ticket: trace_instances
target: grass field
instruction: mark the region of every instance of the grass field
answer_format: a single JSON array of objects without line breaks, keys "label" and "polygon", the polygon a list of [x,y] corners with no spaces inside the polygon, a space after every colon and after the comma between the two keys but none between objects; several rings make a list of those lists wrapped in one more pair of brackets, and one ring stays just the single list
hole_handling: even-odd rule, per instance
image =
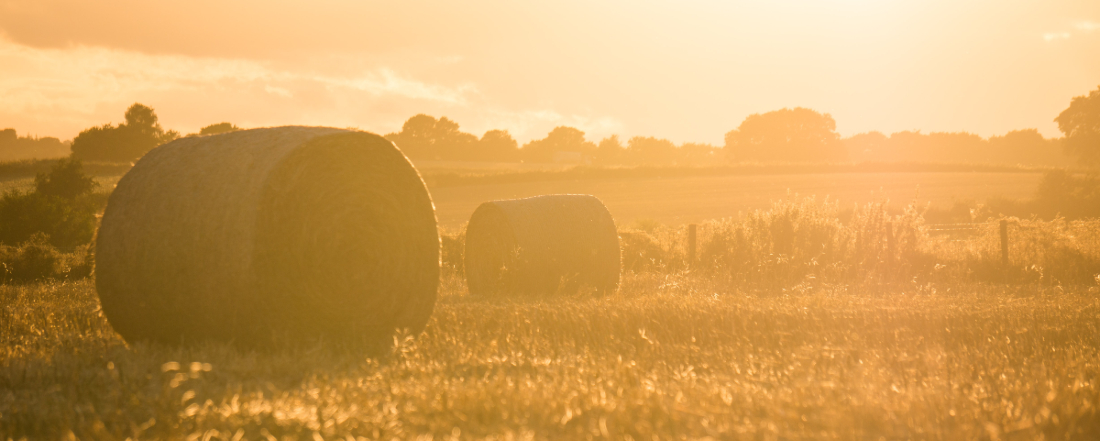
[{"label": "grass field", "polygon": [[620,225],[627,225],[639,219],[650,219],[672,225],[734,216],[750,210],[767,208],[773,200],[786,198],[790,193],[805,196],[816,195],[820,201],[826,197],[839,201],[844,208],[890,198],[898,208],[913,201],[947,209],[956,201],[983,201],[990,198],[1025,199],[1033,195],[1042,175],[1038,173],[847,173],[836,174],[763,175],[689,177],[607,180],[548,181],[469,185],[430,188],[440,223],[446,227],[457,227],[468,221],[470,215],[480,203],[491,200],[517,198],[556,193],[579,193],[596,195],[605,203]]},{"label": "grass field", "polygon": [[[635,239],[622,252],[642,261],[636,272],[626,271],[618,293],[599,299],[580,294],[551,299],[471,299],[454,262],[456,235],[447,239],[440,301],[423,335],[398,337],[392,350],[379,355],[329,342],[260,353],[217,344],[180,347],[123,343],[101,315],[92,280],[0,287],[0,439],[522,439],[967,440],[1100,439],[1100,238],[1096,221],[1010,220],[1009,262],[1001,263],[996,221],[966,237],[931,236],[919,214],[894,215],[879,205],[863,206],[841,223],[836,206],[812,199],[786,198],[788,193],[828,195],[847,206],[883,199],[951,204],[952,200],[1029,197],[1041,175],[1030,173],[920,173],[906,172],[561,180],[432,186],[443,229],[455,233],[476,205],[486,200],[549,193],[592,193],[602,198],[623,227],[637,219],[656,219],[670,225],[619,232]],[[744,210],[770,207],[770,211],[701,225],[698,264],[685,265],[682,222],[733,216]],[[97,177],[105,187],[118,177]]]},{"label": "grass field", "polygon": [[220,344],[182,348],[123,344],[101,316],[91,282],[0,287],[0,432],[7,438],[54,439],[176,439],[722,439],[777,440],[816,439],[870,440],[887,439],[966,440],[1098,439],[1100,433],[1100,295],[1095,287],[897,285],[867,289],[826,287],[810,291],[746,292],[696,276],[627,275],[621,293],[606,299],[570,298],[547,301],[482,301],[465,297],[461,280],[449,278],[427,330],[419,339],[403,339],[391,354],[376,358],[325,344],[270,353],[243,352]]},{"label": "grass field", "polygon": [[[940,209],[950,208],[955,202],[981,202],[991,198],[1026,199],[1033,196],[1043,174],[1023,172],[897,172],[893,173],[839,173],[765,174],[654,178],[548,180],[492,183],[476,183],[468,185],[429,185],[440,224],[446,228],[457,228],[464,224],[477,206],[485,201],[518,198],[549,194],[591,194],[601,198],[621,225],[628,225],[638,220],[653,220],[671,225],[731,217],[750,210],[767,208],[771,202],[791,195],[828,197],[841,203],[843,208],[889,198],[897,208],[914,201]],[[14,189],[25,191],[33,188],[33,178],[0,180],[0,192]],[[113,188],[121,175],[96,177],[103,189]]]}]

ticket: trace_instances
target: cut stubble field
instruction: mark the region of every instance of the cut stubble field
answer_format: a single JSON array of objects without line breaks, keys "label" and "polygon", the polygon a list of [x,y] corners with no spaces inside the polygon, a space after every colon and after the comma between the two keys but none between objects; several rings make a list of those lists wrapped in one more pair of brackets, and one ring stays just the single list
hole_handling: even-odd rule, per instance
[{"label": "cut stubble field", "polygon": [[441,299],[423,336],[400,338],[391,353],[377,357],[327,344],[264,353],[211,344],[180,348],[122,342],[101,316],[91,282],[0,287],[0,433],[7,437],[115,439],[430,439],[606,439],[928,439],[1095,439],[1100,429],[1100,304],[1095,287],[967,285],[947,288],[906,284],[865,288],[808,287],[772,292],[749,292],[691,275],[627,274],[620,293],[606,298],[573,297],[543,301],[478,300],[469,298],[459,277],[446,277]]}]

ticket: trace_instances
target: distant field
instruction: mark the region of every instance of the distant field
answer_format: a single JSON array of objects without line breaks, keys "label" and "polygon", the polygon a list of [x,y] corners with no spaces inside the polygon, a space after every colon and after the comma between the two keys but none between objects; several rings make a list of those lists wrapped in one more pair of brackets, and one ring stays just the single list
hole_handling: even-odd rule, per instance
[{"label": "distant field", "polygon": [[[419,161],[415,164],[428,181],[441,226],[453,229],[464,224],[477,206],[485,201],[561,193],[592,194],[602,199],[622,226],[640,219],[650,219],[669,224],[679,224],[736,216],[741,212],[767,207],[772,201],[796,194],[838,200],[842,208],[888,198],[896,208],[913,201],[937,208],[948,208],[956,201],[983,201],[990,198],[1025,199],[1033,196],[1043,172],[1006,168],[1002,171],[870,172],[844,172],[802,173],[797,166],[776,166],[775,170],[731,169],[590,169],[572,174],[567,166],[551,164],[506,164],[442,161]],[[0,193],[11,189],[28,190],[33,186],[33,178],[0,179]],[[97,180],[103,189],[111,189],[122,176],[97,169]]]},{"label": "distant field", "polygon": [[[19,179],[0,180],[0,194],[10,190],[27,191],[34,188],[34,178],[21,178]],[[122,175],[116,175],[114,176],[99,176],[95,177],[95,181],[100,185],[99,191],[113,188],[117,183]]]},{"label": "distant field", "polygon": [[1033,195],[1041,178],[1041,173],[959,173],[848,173],[686,177],[610,180],[590,180],[523,182],[504,184],[486,184],[430,188],[441,226],[452,228],[462,225],[480,203],[491,200],[517,198],[556,193],[584,193],[601,198],[621,225],[640,219],[651,219],[670,224],[686,223],[735,216],[740,212],[767,207],[771,201],[793,194],[838,200],[842,208],[888,198],[895,207],[914,201],[940,208],[947,208],[956,201],[981,201],[991,198],[1025,199]]}]

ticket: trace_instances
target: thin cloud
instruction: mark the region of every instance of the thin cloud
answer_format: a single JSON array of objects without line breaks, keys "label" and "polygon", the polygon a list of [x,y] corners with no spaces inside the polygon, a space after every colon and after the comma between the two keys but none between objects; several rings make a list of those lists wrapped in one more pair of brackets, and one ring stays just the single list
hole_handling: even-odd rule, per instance
[{"label": "thin cloud", "polygon": [[1047,33],[1043,34],[1043,39],[1047,42],[1051,42],[1059,40],[1069,39],[1072,35],[1068,32],[1063,32],[1059,33]]},{"label": "thin cloud", "polygon": [[168,127],[189,133],[212,121],[230,120],[244,127],[291,124],[354,126],[382,133],[399,129],[404,120],[418,112],[446,116],[463,124],[463,129],[479,134],[491,129],[507,129],[520,141],[543,138],[551,128],[564,124],[584,130],[592,140],[623,130],[623,124],[615,118],[565,114],[549,109],[505,109],[488,99],[473,82],[447,86],[419,80],[389,67],[362,68],[337,74],[320,71],[295,71],[293,67],[279,68],[270,63],[251,60],[148,54],[133,51],[86,46],[63,48],[32,48],[0,38],[0,64],[6,67],[0,78],[0,119],[3,123],[64,138],[74,136],[80,129],[109,122],[118,122],[126,106],[138,101],[155,107]]},{"label": "thin cloud", "polygon": [[193,57],[177,55],[150,55],[132,51],[83,46],[43,49],[20,45],[0,37],[0,65],[4,65],[4,75],[0,75],[0,99],[5,105],[0,114],[11,123],[23,119],[18,114],[37,114],[46,126],[56,127],[60,121],[80,122],[83,127],[103,123],[105,108],[112,108],[110,121],[118,118],[120,103],[153,100],[158,96],[162,101],[187,101],[189,96],[216,96],[227,101],[236,99],[242,102],[267,99],[291,100],[285,115],[304,107],[300,114],[309,115],[308,120],[325,122],[327,114],[352,114],[348,109],[332,108],[334,103],[354,106],[356,102],[415,102],[425,106],[465,106],[478,89],[471,84],[448,86],[421,81],[384,66],[361,70],[355,73],[340,76],[273,68],[267,63],[248,60]]},{"label": "thin cloud", "polygon": [[1089,21],[1084,21],[1077,24],[1076,27],[1079,30],[1083,32],[1088,32],[1090,33],[1097,30],[1100,30],[1100,23]]}]

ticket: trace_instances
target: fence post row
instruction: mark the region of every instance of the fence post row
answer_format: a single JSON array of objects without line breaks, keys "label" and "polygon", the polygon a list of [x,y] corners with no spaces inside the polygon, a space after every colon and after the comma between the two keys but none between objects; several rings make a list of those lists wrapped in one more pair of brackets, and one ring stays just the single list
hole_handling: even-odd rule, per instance
[{"label": "fence post row", "polygon": [[687,251],[687,259],[689,265],[693,265],[695,261],[696,250],[697,234],[697,224],[688,224]]}]

